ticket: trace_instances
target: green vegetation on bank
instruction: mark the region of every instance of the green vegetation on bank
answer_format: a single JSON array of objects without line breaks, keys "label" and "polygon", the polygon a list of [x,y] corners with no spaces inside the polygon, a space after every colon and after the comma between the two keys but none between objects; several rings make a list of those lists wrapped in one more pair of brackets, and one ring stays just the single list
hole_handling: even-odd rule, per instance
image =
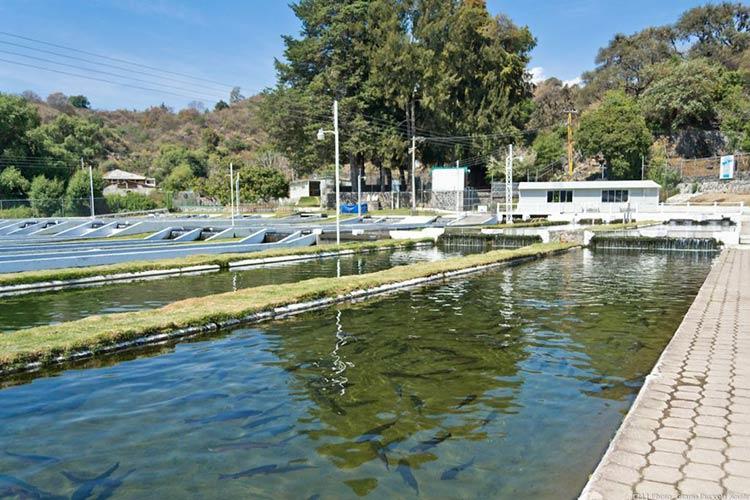
[{"label": "green vegetation on bank", "polygon": [[[337,247],[333,245],[315,245],[317,246],[275,249],[249,253],[232,253],[216,255],[195,255],[181,258],[145,261],[136,261],[109,265],[75,268],[55,269],[4,274],[0,274],[0,286],[7,286],[40,282],[63,281],[100,276],[109,276],[118,274],[175,269],[195,266],[216,265],[223,269],[228,268],[230,263],[239,261],[268,258],[301,255],[313,255],[337,251]],[[348,250],[356,252],[364,252],[379,248],[411,247],[417,243],[435,242],[430,238],[421,240],[386,240],[367,242],[346,243],[341,245],[338,250]]]},{"label": "green vegetation on bank", "polygon": [[264,286],[180,301],[155,310],[92,316],[81,320],[23,330],[0,336],[0,372],[23,368],[26,363],[35,362],[50,364],[55,362],[55,358],[84,350],[98,351],[113,344],[188,327],[207,325],[240,318],[279,307],[316,299],[335,297],[355,291],[480,266],[521,258],[542,256],[576,246],[567,244],[538,244],[514,250],[499,250],[485,253],[397,267],[373,273],[339,278],[317,278],[295,283]]},{"label": "green vegetation on bank", "polygon": [[642,221],[640,222],[621,223],[605,224],[599,224],[590,226],[586,228],[586,230],[597,233],[602,232],[606,232],[629,229],[635,229],[639,228],[654,225],[659,223],[651,221]]}]

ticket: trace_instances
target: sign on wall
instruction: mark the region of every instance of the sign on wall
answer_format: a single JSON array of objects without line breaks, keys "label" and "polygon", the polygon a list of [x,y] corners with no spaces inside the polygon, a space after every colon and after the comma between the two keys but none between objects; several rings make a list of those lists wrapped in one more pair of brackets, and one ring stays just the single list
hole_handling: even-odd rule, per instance
[{"label": "sign on wall", "polygon": [[727,155],[721,157],[720,162],[720,179],[723,180],[733,179],[734,175],[735,161],[734,155]]}]

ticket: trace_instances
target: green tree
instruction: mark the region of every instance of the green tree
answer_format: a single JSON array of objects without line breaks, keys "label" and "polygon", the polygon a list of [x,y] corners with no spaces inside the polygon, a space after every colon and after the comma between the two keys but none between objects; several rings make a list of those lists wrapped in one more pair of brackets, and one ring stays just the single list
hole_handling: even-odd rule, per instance
[{"label": "green tree", "polygon": [[676,35],[672,27],[662,27],[648,28],[632,35],[616,34],[606,47],[600,49],[595,60],[597,65],[596,69],[583,75],[583,79],[586,84],[584,88],[584,95],[589,101],[597,99],[607,90],[618,89],[623,89],[630,95],[639,96],[649,85],[653,77],[648,70],[652,65],[673,59],[679,56],[675,43]]},{"label": "green tree", "polygon": [[75,108],[84,109],[90,109],[91,104],[87,97],[83,95],[68,96],[68,103]]},{"label": "green tree", "polygon": [[64,183],[58,179],[49,179],[42,175],[38,175],[33,180],[30,187],[29,194],[32,208],[39,216],[50,216],[60,212],[63,206],[63,199],[65,192]]},{"label": "green tree", "polygon": [[564,133],[562,129],[558,128],[553,130],[539,133],[532,144],[532,148],[535,154],[536,159],[534,163],[535,167],[546,167],[560,161],[566,156]]},{"label": "green tree", "polygon": [[219,100],[215,105],[214,107],[214,111],[221,111],[225,109],[229,109],[230,105],[223,100]]},{"label": "green tree", "polygon": [[687,128],[713,129],[718,123],[717,103],[722,99],[722,69],[702,58],[675,63],[665,63],[654,68],[655,80],[643,94],[641,100],[641,106],[649,123],[654,131],[662,133],[670,133]]},{"label": "green tree", "polygon": [[682,14],[675,27],[677,33],[681,40],[690,44],[689,53],[691,57],[706,58],[719,61],[726,66],[733,69],[738,67],[745,53],[750,49],[750,6],[739,2],[722,2],[693,8]]},{"label": "green tree", "polygon": [[193,185],[195,178],[192,170],[188,164],[180,164],[172,170],[170,174],[166,177],[162,183],[162,187],[164,190],[176,192],[189,190]]},{"label": "green tree", "polygon": [[28,132],[40,125],[40,118],[36,108],[23,98],[5,94],[0,94],[0,155],[15,156],[23,156],[28,154],[29,150]]},{"label": "green tree", "polygon": [[24,198],[30,187],[30,183],[21,173],[16,167],[7,167],[0,174],[0,197],[7,198]]},{"label": "green tree", "polygon": [[240,202],[247,202],[268,201],[272,199],[288,197],[289,191],[289,185],[283,174],[277,170],[256,165],[252,165],[243,168],[239,171],[240,181]]},{"label": "green tree", "polygon": [[611,177],[621,179],[636,178],[640,176],[641,157],[646,154],[653,139],[637,102],[622,91],[611,91],[606,93],[601,103],[582,114],[579,127],[576,133],[576,142],[581,151],[588,156],[602,155],[608,165]]},{"label": "green tree", "polygon": [[[91,205],[90,201],[91,193],[91,182],[88,169],[78,169],[69,180],[66,191],[66,198],[65,202],[66,214],[87,215],[91,213]],[[93,194],[95,199],[102,197],[104,182],[101,174],[98,170],[94,170],[92,175],[93,185]]]},{"label": "green tree", "polygon": [[184,166],[190,170],[192,176],[203,177],[207,176],[207,160],[205,152],[192,150],[182,145],[176,144],[168,143],[161,145],[158,156],[153,163],[155,177],[160,180],[166,178],[178,167]]},{"label": "green tree", "polygon": [[53,159],[44,163],[51,168],[50,173],[59,173],[60,169],[74,165],[78,165],[81,159],[91,163],[106,157],[108,145],[112,139],[110,131],[105,128],[102,123],[79,117],[60,114],[54,120],[31,131],[29,136],[38,155]]}]

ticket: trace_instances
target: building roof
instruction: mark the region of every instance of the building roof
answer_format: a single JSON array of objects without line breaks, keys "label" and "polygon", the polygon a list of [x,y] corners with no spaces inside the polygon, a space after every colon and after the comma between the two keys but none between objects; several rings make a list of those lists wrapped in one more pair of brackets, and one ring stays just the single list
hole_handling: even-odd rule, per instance
[{"label": "building roof", "polygon": [[103,175],[103,179],[108,180],[124,180],[139,181],[137,180],[145,181],[147,178],[141,175],[125,171],[119,169],[115,169],[108,172]]},{"label": "building roof", "polygon": [[519,190],[541,190],[564,189],[568,190],[583,189],[623,189],[660,188],[659,184],[651,180],[632,180],[606,181],[572,181],[550,182],[519,182]]}]

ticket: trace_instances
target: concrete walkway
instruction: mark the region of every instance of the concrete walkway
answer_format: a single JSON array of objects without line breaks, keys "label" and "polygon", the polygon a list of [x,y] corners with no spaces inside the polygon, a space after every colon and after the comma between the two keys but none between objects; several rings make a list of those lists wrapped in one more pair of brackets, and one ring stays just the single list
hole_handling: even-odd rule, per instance
[{"label": "concrete walkway", "polygon": [[585,499],[676,498],[750,498],[750,248],[734,248],[723,251],[679,328],[643,387],[601,462],[581,495]]}]

